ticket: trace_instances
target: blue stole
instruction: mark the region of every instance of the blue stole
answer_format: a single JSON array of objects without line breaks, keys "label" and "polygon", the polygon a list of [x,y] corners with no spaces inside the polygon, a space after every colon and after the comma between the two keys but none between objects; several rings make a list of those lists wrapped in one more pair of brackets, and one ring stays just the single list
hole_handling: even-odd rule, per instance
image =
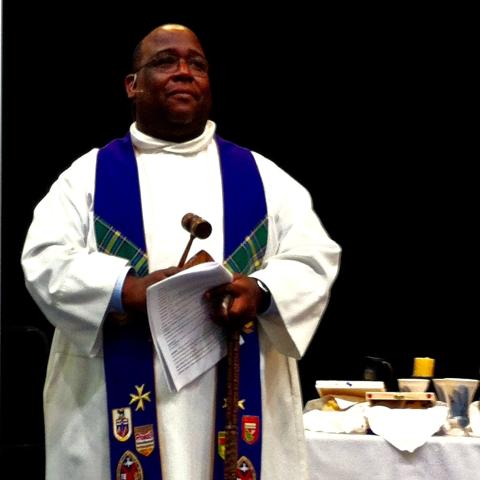
[{"label": "blue stole", "polygon": [[[149,480],[162,479],[157,424],[153,359],[154,351],[147,318],[136,318],[119,326],[107,318],[104,328],[104,356],[109,424],[111,479],[118,480],[123,476]],[[137,165],[129,133],[124,138],[115,140],[98,151],[94,207],[97,244],[99,251],[129,259],[139,275],[147,275],[148,268]],[[216,136],[216,140],[220,155],[224,204],[224,263],[231,271],[248,274],[260,268],[265,251],[268,229],[266,204],[262,181],[255,161],[250,151]],[[258,333],[255,326],[247,326],[243,335],[244,343],[240,349],[241,357],[239,417],[239,457],[237,475],[240,479],[260,478],[262,433],[261,420],[261,389]],[[223,480],[224,439],[226,384],[226,358],[218,364],[216,412],[214,480]]]}]

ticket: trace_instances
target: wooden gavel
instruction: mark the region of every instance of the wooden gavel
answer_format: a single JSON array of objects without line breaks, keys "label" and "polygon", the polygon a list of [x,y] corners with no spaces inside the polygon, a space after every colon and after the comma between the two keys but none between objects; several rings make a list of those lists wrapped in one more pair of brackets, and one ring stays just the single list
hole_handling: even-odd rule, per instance
[{"label": "wooden gavel", "polygon": [[190,233],[190,238],[185,249],[178,265],[181,269],[184,265],[194,239],[196,238],[205,239],[209,237],[212,231],[212,228],[210,223],[199,216],[192,213],[188,213],[183,216],[181,223],[183,228]]}]

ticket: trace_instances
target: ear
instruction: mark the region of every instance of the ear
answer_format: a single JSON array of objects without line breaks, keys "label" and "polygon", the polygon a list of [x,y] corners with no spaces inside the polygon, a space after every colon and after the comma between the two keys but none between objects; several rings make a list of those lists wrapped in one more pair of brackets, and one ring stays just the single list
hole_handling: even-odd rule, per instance
[{"label": "ear", "polygon": [[124,83],[127,95],[129,99],[133,99],[136,97],[137,91],[136,87],[137,83],[137,74],[131,73],[133,74],[128,74],[125,78]]}]

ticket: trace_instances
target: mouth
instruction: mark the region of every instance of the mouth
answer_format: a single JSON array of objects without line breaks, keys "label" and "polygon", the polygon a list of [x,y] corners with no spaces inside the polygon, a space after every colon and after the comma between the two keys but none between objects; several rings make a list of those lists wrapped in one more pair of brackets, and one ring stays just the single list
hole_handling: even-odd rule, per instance
[{"label": "mouth", "polygon": [[192,91],[186,90],[174,90],[168,93],[168,97],[187,98],[196,98],[196,96]]}]

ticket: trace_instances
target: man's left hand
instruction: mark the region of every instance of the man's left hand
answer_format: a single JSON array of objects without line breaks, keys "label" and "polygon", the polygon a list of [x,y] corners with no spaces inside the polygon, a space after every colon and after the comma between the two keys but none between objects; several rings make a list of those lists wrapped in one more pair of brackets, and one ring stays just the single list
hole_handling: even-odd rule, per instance
[{"label": "man's left hand", "polygon": [[211,316],[214,321],[220,325],[229,328],[239,329],[247,323],[256,319],[257,315],[257,309],[262,303],[264,293],[258,286],[256,280],[247,276],[241,274],[235,273],[232,282],[213,288],[205,293],[205,299],[210,304]]}]

